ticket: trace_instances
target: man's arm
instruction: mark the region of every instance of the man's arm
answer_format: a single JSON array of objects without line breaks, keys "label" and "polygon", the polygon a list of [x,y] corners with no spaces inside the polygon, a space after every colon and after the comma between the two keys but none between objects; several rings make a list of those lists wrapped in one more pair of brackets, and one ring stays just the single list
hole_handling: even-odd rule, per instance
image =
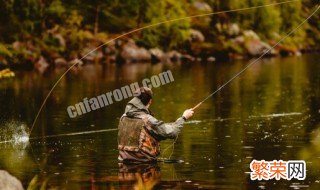
[{"label": "man's arm", "polygon": [[167,138],[173,139],[177,137],[181,130],[185,121],[193,115],[193,111],[190,109],[189,109],[184,112],[182,117],[178,118],[175,122],[171,123],[165,123],[162,121],[158,120],[152,116],[150,115],[147,116],[146,121],[147,123],[148,121],[147,129],[153,137],[160,141],[160,140],[169,139]]}]

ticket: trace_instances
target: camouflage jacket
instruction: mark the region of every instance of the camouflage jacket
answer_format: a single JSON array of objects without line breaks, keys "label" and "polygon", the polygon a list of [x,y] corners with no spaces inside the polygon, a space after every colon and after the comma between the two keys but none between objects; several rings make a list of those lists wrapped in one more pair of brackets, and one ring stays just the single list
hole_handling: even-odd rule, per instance
[{"label": "camouflage jacket", "polygon": [[[157,120],[147,108],[142,103],[139,99],[135,97],[128,103],[126,107],[125,112],[120,119],[118,137],[119,160],[123,162],[149,162],[156,161],[156,157],[160,154],[160,150],[159,141],[167,139],[172,139],[176,138],[180,131],[183,126],[184,120],[182,117],[178,118],[175,122],[171,123],[164,123],[163,121]],[[134,127],[134,119],[143,121],[140,128]],[[139,132],[133,132],[134,128],[139,129]],[[136,141],[137,143],[130,144],[129,142]]]}]

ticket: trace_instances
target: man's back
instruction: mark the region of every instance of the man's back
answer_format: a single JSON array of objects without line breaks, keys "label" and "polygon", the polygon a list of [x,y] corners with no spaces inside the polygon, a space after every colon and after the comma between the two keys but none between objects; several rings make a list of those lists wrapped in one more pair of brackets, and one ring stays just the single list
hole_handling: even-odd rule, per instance
[{"label": "man's back", "polygon": [[125,109],[125,112],[120,119],[119,123],[118,140],[119,158],[118,156],[119,161],[124,162],[152,162],[156,161],[157,157],[160,153],[160,141],[167,139],[173,139],[177,137],[180,132],[181,128],[187,117],[191,117],[194,111],[190,110],[186,110],[183,115],[184,116],[178,118],[175,122],[169,123],[165,123],[162,121],[156,119],[151,113],[148,108],[150,106],[152,97],[152,92],[150,89],[143,87],[140,88],[139,96],[134,97],[131,101],[129,101]]},{"label": "man's back", "polygon": [[144,122],[142,118],[131,118],[127,116],[122,116],[119,123],[118,139],[119,159],[124,162],[149,162],[156,161],[156,157],[160,154],[160,147],[159,142],[155,138],[150,135],[147,129],[148,122]]}]

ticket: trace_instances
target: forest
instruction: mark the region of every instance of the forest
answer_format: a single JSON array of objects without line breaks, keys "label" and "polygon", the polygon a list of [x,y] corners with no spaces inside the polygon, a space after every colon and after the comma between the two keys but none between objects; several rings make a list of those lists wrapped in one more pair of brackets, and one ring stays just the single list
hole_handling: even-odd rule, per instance
[{"label": "forest", "polygon": [[[103,63],[114,63],[149,61],[153,62],[182,60],[187,61],[201,60],[208,61],[222,60],[231,58],[240,59],[260,55],[296,27],[307,17],[311,14],[318,2],[317,0],[304,0],[282,1],[265,0],[246,0],[242,1],[232,0],[105,0],[85,1],[81,0],[1,0],[0,5],[0,68],[15,67],[37,68],[42,71],[51,66],[66,66],[72,63],[75,59],[79,59],[96,47],[120,35],[135,29],[168,20],[209,13],[218,13],[199,17],[194,17],[164,24],[138,31],[107,44],[85,57],[80,63],[98,62]],[[320,15],[318,13],[292,35],[287,38],[274,50],[267,54],[271,56],[282,55],[297,55],[301,53],[319,50],[320,34]],[[229,10],[240,10],[232,12],[222,12]]]}]

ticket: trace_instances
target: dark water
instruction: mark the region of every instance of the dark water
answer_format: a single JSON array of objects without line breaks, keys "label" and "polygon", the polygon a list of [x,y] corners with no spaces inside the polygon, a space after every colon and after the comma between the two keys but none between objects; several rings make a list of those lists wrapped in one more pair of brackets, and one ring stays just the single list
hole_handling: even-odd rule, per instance
[{"label": "dark water", "polygon": [[[320,55],[306,55],[299,57],[266,59],[251,68],[216,95],[204,103],[196,112],[194,117],[186,124],[173,149],[169,147],[160,157],[164,159],[170,158],[184,161],[180,163],[165,163],[161,162],[156,165],[119,166],[117,162],[117,131],[112,129],[117,127],[118,120],[124,109],[127,99],[74,119],[69,118],[66,111],[67,106],[77,103],[86,97],[90,98],[153,75],[171,69],[175,82],[154,89],[155,97],[151,108],[158,119],[166,121],[173,121],[181,115],[184,109],[192,107],[243,68],[249,62],[241,61],[225,63],[181,65],[177,64],[163,65],[138,64],[119,67],[114,66],[88,65],[82,69],[74,70],[64,77],[49,99],[32,132],[29,144],[0,143],[0,168],[8,171],[22,181],[24,186],[33,189],[104,189],[272,189],[320,189]],[[30,128],[37,111],[50,88],[64,70],[60,69],[41,75],[34,72],[18,71],[15,78],[0,81],[0,104],[1,140],[8,136],[8,131],[24,125]],[[250,181],[249,164],[253,160],[305,160],[307,164],[307,176],[305,181],[291,180]],[[161,144],[164,151],[173,141],[165,141]],[[84,131],[97,131],[93,133],[78,134]],[[69,136],[45,136],[67,134]]]}]

